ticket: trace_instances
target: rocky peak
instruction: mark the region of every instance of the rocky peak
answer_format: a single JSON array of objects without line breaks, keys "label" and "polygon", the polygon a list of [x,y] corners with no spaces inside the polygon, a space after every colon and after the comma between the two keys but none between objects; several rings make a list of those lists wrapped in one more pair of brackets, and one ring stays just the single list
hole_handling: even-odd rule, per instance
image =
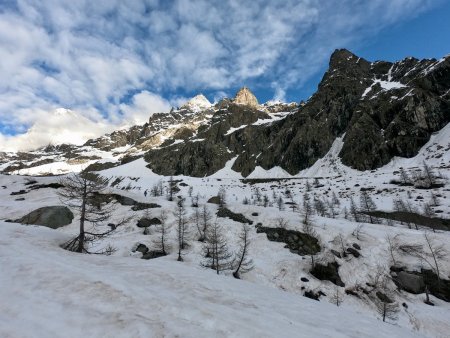
[{"label": "rocky peak", "polygon": [[346,49],[336,49],[332,54],[330,58],[330,67],[335,67],[354,59],[355,61],[360,58],[358,57],[348,50]]},{"label": "rocky peak", "polygon": [[255,96],[247,87],[242,87],[237,93],[233,101],[233,102],[237,104],[246,105],[252,107],[257,107],[259,104]]},{"label": "rocky peak", "polygon": [[361,75],[361,74],[369,71],[371,64],[366,60],[357,56],[351,52],[346,49],[336,49],[333,53],[330,58],[329,67],[329,73],[338,70],[343,72],[348,75],[352,74],[357,75],[355,74]]},{"label": "rocky peak", "polygon": [[210,108],[212,105],[208,99],[202,94],[199,94],[194,97],[185,103],[181,108],[182,109],[187,109],[195,112]]}]

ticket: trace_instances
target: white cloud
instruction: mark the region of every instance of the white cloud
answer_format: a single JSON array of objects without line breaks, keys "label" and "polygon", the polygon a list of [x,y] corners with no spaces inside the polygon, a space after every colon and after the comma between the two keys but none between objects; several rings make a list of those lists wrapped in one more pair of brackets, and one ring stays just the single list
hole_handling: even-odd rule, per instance
[{"label": "white cloud", "polygon": [[111,125],[103,121],[96,121],[87,118],[77,112],[60,108],[52,111],[51,113],[39,111],[35,111],[35,114],[39,115],[32,127],[26,133],[9,137],[0,135],[0,140],[2,144],[2,150],[11,151],[21,151],[32,150],[36,148],[50,144],[59,144],[70,141],[70,143],[80,145],[90,138],[96,137],[100,134],[111,131]]},{"label": "white cloud", "polygon": [[31,127],[23,133],[12,136],[8,136],[0,134],[0,151],[24,151],[31,150],[51,144],[55,144],[70,143],[78,145],[84,144],[87,140],[112,131],[118,129],[146,123],[151,115],[155,113],[169,111],[174,103],[186,102],[187,98],[178,98],[172,103],[156,94],[145,90],[134,95],[128,104],[120,104],[117,109],[110,107],[110,115],[105,119],[96,109],[88,108],[78,111],[61,108],[49,108],[49,110],[23,110],[23,114],[31,118],[19,119],[24,123],[31,119]]},{"label": "white cloud", "polygon": [[[430,0],[376,0],[368,1],[346,0],[325,1],[313,0],[288,0],[281,2],[257,0],[245,3],[235,0],[215,2],[205,0],[149,1],[105,1],[17,0],[17,9],[0,4],[0,131],[2,126],[21,131],[50,117],[58,106],[78,112],[90,120],[88,113],[101,111],[106,116],[104,123],[112,126],[146,120],[151,112],[166,109],[171,105],[178,105],[183,98],[177,93],[180,88],[187,91],[215,90],[218,94],[244,84],[266,84],[277,90],[275,97],[282,98],[284,92],[292,86],[299,87],[321,68],[333,50],[367,38],[390,25],[415,16],[439,2]],[[130,104],[124,103],[130,92],[137,92]],[[3,136],[2,148],[7,137]],[[160,97],[163,92],[167,99]]]},{"label": "white cloud", "polygon": [[148,121],[149,117],[150,116],[155,113],[162,112],[168,112],[171,108],[171,104],[160,96],[147,91],[143,91],[133,96],[130,104],[121,104],[120,108],[123,114],[123,120],[132,125],[135,124],[142,124]]}]

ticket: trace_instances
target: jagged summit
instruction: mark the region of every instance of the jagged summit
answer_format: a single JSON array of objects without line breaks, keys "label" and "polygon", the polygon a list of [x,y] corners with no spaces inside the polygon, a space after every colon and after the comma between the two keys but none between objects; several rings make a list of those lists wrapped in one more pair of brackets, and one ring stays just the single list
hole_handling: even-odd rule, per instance
[{"label": "jagged summit", "polygon": [[365,72],[369,71],[371,63],[364,59],[354,54],[346,49],[336,49],[330,57],[329,66],[329,71],[332,71],[338,69],[343,71],[349,74],[354,73],[361,74],[361,72]]},{"label": "jagged summit", "polygon": [[253,107],[257,107],[259,104],[255,96],[248,88],[244,86],[237,93],[235,97],[233,102],[237,104],[245,105]]},{"label": "jagged summit", "polygon": [[202,94],[199,94],[192,98],[184,104],[181,108],[183,109],[187,109],[193,111],[200,111],[211,107],[212,105],[210,101]]}]

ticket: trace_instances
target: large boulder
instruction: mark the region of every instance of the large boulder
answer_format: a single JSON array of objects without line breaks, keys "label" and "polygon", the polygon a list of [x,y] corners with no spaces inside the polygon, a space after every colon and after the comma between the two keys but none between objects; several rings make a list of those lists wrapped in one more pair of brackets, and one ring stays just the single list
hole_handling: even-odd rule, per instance
[{"label": "large boulder", "polygon": [[49,206],[37,209],[24,216],[16,221],[16,222],[24,224],[33,224],[40,225],[55,229],[69,224],[73,221],[74,216],[71,210],[65,206]]},{"label": "large boulder", "polygon": [[318,239],[305,233],[299,232],[300,231],[289,230],[282,228],[273,228],[269,227],[257,226],[256,233],[266,233],[268,240],[278,242],[282,242],[286,244],[285,248],[289,248],[291,252],[301,255],[313,255],[318,253],[321,249]]},{"label": "large boulder", "polygon": [[137,223],[137,226],[141,228],[145,228],[149,227],[153,225],[157,225],[161,224],[161,220],[155,217],[156,218],[148,218],[142,217],[144,218],[139,219]]},{"label": "large boulder", "polygon": [[406,272],[407,271],[400,271],[397,276],[396,280],[400,287],[406,291],[415,294],[423,293],[425,290],[425,285],[424,280],[422,276]]},{"label": "large boulder", "polygon": [[345,285],[342,281],[339,275],[338,270],[339,266],[336,262],[332,262],[325,265],[320,264],[322,263],[316,263],[310,272],[311,272],[312,275],[320,280],[326,280],[330,281],[336,285],[338,286],[345,287]]}]

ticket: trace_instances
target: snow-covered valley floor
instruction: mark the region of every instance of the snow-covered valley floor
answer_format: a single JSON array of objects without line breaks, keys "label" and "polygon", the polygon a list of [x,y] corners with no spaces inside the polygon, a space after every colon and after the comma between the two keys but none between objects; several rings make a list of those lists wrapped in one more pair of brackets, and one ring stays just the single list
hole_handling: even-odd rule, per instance
[{"label": "snow-covered valley floor", "polygon": [[67,235],[41,227],[25,226],[0,222],[0,260],[1,264],[0,285],[0,336],[5,337],[359,337],[408,337],[419,336],[404,328],[384,323],[368,316],[348,309],[336,310],[333,305],[319,302],[268,287],[223,276],[216,276],[213,272],[167,259],[146,261],[130,258],[82,255],[65,251],[59,248],[59,244],[67,239]]},{"label": "snow-covered valley floor", "polygon": [[[161,181],[167,188],[168,178],[153,174],[142,158],[98,173],[109,180],[109,191],[142,202],[159,204],[161,208],[133,211],[130,207],[114,202],[115,211],[110,221],[114,223],[126,216],[132,216],[133,220],[96,245],[95,250],[110,245],[117,249],[112,256],[84,255],[64,251],[58,246],[77,233],[79,216],[76,212],[73,223],[55,230],[37,226],[3,222],[8,219],[17,219],[31,211],[44,206],[62,205],[55,188],[30,189],[29,180],[44,184],[57,182],[59,177],[29,177],[0,174],[0,336],[11,337],[234,337],[412,337],[416,336],[447,337],[450,330],[450,303],[430,295],[433,306],[425,304],[425,293],[413,294],[399,289],[390,281],[389,290],[399,307],[398,320],[382,323],[369,287],[381,273],[390,276],[389,269],[393,264],[386,239],[388,235],[403,244],[424,244],[424,233],[428,234],[435,244],[444,248],[448,255],[438,262],[442,279],[450,280],[450,231],[434,231],[424,226],[409,228],[406,223],[383,221],[379,224],[356,222],[350,214],[351,198],[358,204],[362,191],[367,191],[379,211],[392,212],[394,200],[403,200],[414,212],[422,214],[427,204],[435,198],[434,217],[450,219],[450,174],[450,125],[432,137],[415,158],[394,160],[383,168],[369,172],[358,172],[342,165],[337,156],[342,142],[338,138],[329,153],[312,167],[294,177],[277,168],[267,171],[259,167],[252,176],[261,180],[243,180],[239,174],[231,170],[231,163],[211,177],[195,178],[180,176],[174,177],[179,190],[176,195],[185,198],[188,219],[194,214],[189,195],[198,196],[200,206],[205,205],[215,215],[219,207],[207,201],[224,187],[228,209],[253,221],[250,233],[250,256],[254,262],[254,269],[236,281],[228,270],[217,277],[213,271],[201,267],[203,253],[194,224],[190,221],[189,247],[183,252],[184,262],[177,262],[175,228],[170,231],[169,242],[172,247],[167,256],[149,260],[140,259],[143,254],[133,251],[140,242],[152,249],[157,235],[151,226],[148,236],[135,223],[143,216],[159,217],[161,210],[166,210],[169,224],[174,224],[176,201],[169,202],[166,196],[151,197],[150,190]],[[322,217],[315,211],[310,221],[320,241],[321,251],[316,257],[317,262],[339,264],[339,276],[346,287],[338,287],[330,281],[317,279],[311,273],[311,258],[290,252],[283,243],[269,241],[267,235],[256,231],[256,224],[275,229],[282,217],[288,230],[303,231],[305,191],[313,202],[316,198],[330,204],[334,197],[340,201]],[[392,182],[400,179],[399,168],[404,168],[410,176],[423,167],[424,163],[430,166],[442,184],[432,189],[424,189]],[[241,223],[217,216],[216,221],[223,226],[231,251],[237,251]],[[431,268],[423,259],[395,252],[396,263],[411,272]],[[341,251],[341,245],[355,248],[356,243],[360,256],[336,257],[330,250]],[[306,291],[323,292],[319,302],[303,297]],[[338,307],[332,304],[332,296],[337,292],[341,293],[343,303]],[[283,199],[283,211],[276,205],[279,197]],[[297,203],[299,210],[291,209],[292,203]],[[357,297],[351,291],[360,290]]]}]

